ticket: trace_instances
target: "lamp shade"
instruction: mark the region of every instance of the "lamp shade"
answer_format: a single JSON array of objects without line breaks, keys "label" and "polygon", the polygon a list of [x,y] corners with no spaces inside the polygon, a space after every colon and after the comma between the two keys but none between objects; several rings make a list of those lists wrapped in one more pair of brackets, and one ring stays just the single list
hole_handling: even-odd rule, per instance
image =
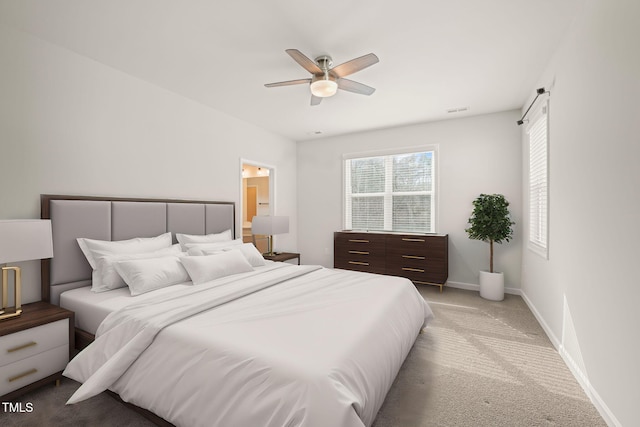
[{"label": "lamp shade", "polygon": [[288,233],[289,231],[289,216],[254,216],[252,220],[252,233],[259,235],[272,235]]},{"label": "lamp shade", "polygon": [[51,224],[51,220],[0,220],[0,264],[49,258],[53,257],[52,235]]}]

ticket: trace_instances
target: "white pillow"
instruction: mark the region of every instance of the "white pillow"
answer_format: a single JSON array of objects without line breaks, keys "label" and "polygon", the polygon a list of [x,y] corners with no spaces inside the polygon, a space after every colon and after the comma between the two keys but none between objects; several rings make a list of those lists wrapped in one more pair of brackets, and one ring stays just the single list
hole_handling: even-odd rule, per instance
[{"label": "white pillow", "polygon": [[[264,266],[266,264],[264,259],[262,255],[255,246],[251,243],[244,243],[244,244],[226,248],[222,251],[237,251],[241,252],[243,256],[247,259],[252,267]],[[206,249],[202,251],[204,255],[210,255],[215,254],[221,252],[218,250],[214,250]]]},{"label": "white pillow", "polygon": [[135,238],[127,240],[115,241],[111,241],[97,240],[85,238],[77,238],[77,242],[92,268],[96,269],[96,263],[94,255],[95,250],[104,253],[121,254],[130,253],[142,253],[155,251],[172,246],[172,241],[171,232],[167,232],[156,237],[150,238]]},{"label": "white pillow", "polygon": [[183,246],[183,250],[186,250],[186,245],[192,243],[210,243],[230,241],[232,240],[231,228],[220,233],[216,233],[204,235],[193,235],[176,233],[176,237],[178,242]]},{"label": "white pillow", "polygon": [[229,251],[212,255],[200,256],[190,256],[182,257],[181,260],[191,279],[194,285],[196,285],[230,275],[252,271],[253,269],[245,257],[238,251]]},{"label": "white pillow", "polygon": [[217,251],[221,251],[229,249],[244,244],[241,238],[238,239],[224,242],[206,243],[189,243],[185,245],[188,255],[204,255],[204,251],[206,250],[210,252]]},{"label": "white pillow", "polygon": [[96,267],[93,271],[92,276],[92,285],[91,290],[94,292],[102,292],[127,286],[115,268],[115,263],[121,261],[142,259],[155,258],[171,255],[176,255],[182,253],[179,245],[178,244],[157,251],[132,254],[113,254],[108,252],[98,251],[93,252]]},{"label": "white pillow", "polygon": [[166,287],[189,281],[189,276],[182,264],[179,256],[166,256],[166,257],[119,261],[115,263],[115,268],[119,274],[124,280],[128,286],[133,297],[147,292]]}]

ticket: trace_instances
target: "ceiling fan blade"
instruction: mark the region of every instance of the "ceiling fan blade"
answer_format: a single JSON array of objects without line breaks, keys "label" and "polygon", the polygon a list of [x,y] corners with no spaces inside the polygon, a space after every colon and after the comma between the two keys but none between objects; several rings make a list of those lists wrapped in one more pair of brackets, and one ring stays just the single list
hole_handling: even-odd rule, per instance
[{"label": "ceiling fan blade", "polygon": [[301,79],[286,81],[265,84],[266,87],[276,87],[293,85],[302,84],[307,84],[311,83],[311,79],[310,78],[308,79]]},{"label": "ceiling fan blade", "polygon": [[354,73],[375,64],[379,62],[379,58],[375,54],[371,53],[360,57],[346,62],[335,67],[330,70],[330,74],[331,74],[337,77],[344,77]]},{"label": "ceiling fan blade", "polygon": [[371,87],[355,81],[347,79],[339,78],[337,82],[340,89],[359,94],[367,95],[371,95],[375,92],[375,88]]},{"label": "ceiling fan blade", "polygon": [[321,103],[322,99],[321,97],[318,97],[314,95],[311,96],[311,101],[310,105],[313,106],[318,105]]},{"label": "ceiling fan blade", "polygon": [[319,74],[323,73],[319,66],[313,61],[296,49],[287,49],[286,52],[300,65],[312,74]]}]

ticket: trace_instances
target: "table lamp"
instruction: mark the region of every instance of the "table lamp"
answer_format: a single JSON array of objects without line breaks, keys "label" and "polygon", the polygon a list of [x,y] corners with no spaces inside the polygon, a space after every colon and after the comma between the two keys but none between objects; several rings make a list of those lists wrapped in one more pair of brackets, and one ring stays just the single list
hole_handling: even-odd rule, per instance
[{"label": "table lamp", "polygon": [[266,235],[268,238],[268,250],[264,255],[274,255],[272,244],[272,235],[289,233],[289,217],[285,216],[254,216],[252,219],[252,233],[255,235]]},{"label": "table lamp", "polygon": [[[2,291],[0,303],[0,320],[18,316],[22,313],[21,304],[21,268],[16,266],[6,266],[7,263],[50,258],[53,256],[51,220],[0,220],[0,265],[4,265],[2,269]],[[13,271],[14,285],[14,306],[9,306],[9,300],[8,284],[10,271]]]}]

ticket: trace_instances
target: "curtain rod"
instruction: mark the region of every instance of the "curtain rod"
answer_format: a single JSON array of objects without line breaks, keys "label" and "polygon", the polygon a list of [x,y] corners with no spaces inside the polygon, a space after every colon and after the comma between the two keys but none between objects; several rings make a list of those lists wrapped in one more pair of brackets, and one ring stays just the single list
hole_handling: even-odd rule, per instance
[{"label": "curtain rod", "polygon": [[544,94],[545,93],[550,93],[549,91],[545,91],[544,87],[536,89],[536,96],[524,114],[521,119],[517,121],[517,125],[522,125],[524,122],[524,120],[528,113],[540,95]]}]

